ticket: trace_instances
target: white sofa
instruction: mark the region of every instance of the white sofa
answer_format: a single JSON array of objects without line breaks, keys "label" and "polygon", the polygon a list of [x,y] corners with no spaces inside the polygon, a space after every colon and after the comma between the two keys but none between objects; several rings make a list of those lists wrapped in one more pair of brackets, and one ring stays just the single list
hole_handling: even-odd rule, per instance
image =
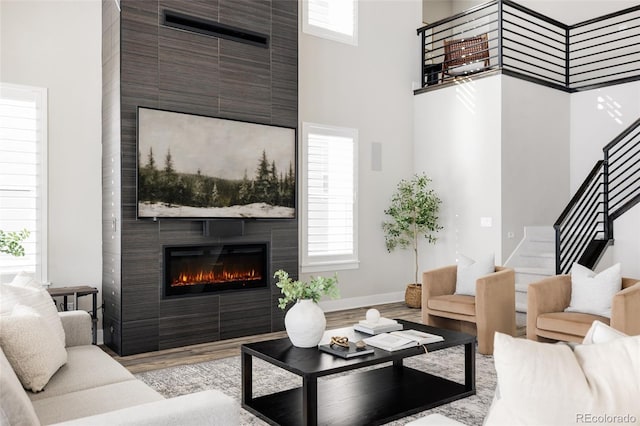
[{"label": "white sofa", "polygon": [[165,399],[158,393],[136,378],[126,369],[95,345],[91,345],[91,319],[88,313],[82,311],[60,312],[66,341],[67,361],[50,379],[43,391],[35,393],[24,389],[1,348],[0,353],[0,425],[23,426],[56,424],[63,425],[239,425],[239,404],[232,398],[215,389],[169,399]]}]

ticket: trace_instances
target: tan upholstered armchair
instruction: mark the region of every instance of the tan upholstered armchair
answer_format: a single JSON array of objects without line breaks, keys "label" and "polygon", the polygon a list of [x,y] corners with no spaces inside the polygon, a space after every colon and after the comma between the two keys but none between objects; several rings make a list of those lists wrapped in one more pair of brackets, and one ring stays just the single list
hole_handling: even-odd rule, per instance
[{"label": "tan upholstered armchair", "polygon": [[611,315],[611,319],[593,314],[574,312],[563,312],[570,305],[571,297],[571,275],[557,275],[529,285],[527,296],[528,301],[527,316],[527,339],[541,341],[553,341],[560,340],[581,343],[594,320],[598,320],[628,335],[640,335],[640,280],[628,278],[622,278],[622,290],[613,297]]},{"label": "tan upholstered armchair", "polygon": [[424,323],[433,326],[476,334],[478,341],[478,351],[483,354],[492,354],[494,335],[496,331],[511,335],[515,335],[515,273],[513,269],[501,267],[496,267],[494,273],[479,278],[476,282],[476,296],[455,295],[457,272],[457,266],[453,265],[429,271],[423,273],[422,300],[422,318]]}]

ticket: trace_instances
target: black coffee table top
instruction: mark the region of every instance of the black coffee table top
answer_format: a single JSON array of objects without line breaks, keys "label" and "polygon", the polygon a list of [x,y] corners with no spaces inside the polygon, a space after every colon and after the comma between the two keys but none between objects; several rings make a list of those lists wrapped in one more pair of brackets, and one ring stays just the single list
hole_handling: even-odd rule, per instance
[{"label": "black coffee table top", "polygon": [[[299,375],[320,377],[354,369],[354,365],[358,365],[358,368],[382,363],[388,361],[400,360],[407,357],[421,354],[425,352],[422,345],[398,351],[390,352],[375,347],[373,354],[346,359],[319,351],[317,347],[307,348],[298,348],[293,346],[288,338],[282,338],[273,340],[251,343],[242,345],[242,351],[254,356],[265,360],[279,367]],[[405,329],[413,329],[443,336],[445,340],[426,345],[429,352],[474,342],[476,337],[465,333],[442,329],[413,322],[398,319]],[[348,336],[350,340],[355,341],[371,336],[366,334],[354,331],[352,326],[339,329],[328,330],[325,334],[321,343],[328,343],[331,336]]]}]

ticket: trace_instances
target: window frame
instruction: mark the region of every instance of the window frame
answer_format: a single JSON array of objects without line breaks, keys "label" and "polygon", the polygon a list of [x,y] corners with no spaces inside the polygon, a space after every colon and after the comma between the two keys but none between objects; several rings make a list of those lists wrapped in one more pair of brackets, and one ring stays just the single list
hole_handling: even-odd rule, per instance
[{"label": "window frame", "polygon": [[302,31],[307,34],[330,40],[348,44],[354,46],[358,46],[358,0],[353,0],[353,34],[350,35],[312,24],[309,21],[309,6],[310,0],[303,0],[301,5],[302,9]]},{"label": "window frame", "polygon": [[[33,274],[34,278],[43,283],[48,283],[48,89],[41,87],[0,82],[0,91],[6,91],[12,94],[6,98],[17,99],[32,99],[37,103],[38,139],[37,162],[38,166],[37,175],[36,194],[35,198],[36,206],[35,230],[30,229],[31,233],[27,241],[35,241],[35,262]],[[4,281],[21,271],[0,271],[0,282]],[[6,229],[10,231],[16,229]]]},{"label": "window frame", "polygon": [[[315,123],[303,122],[301,135],[302,175],[300,187],[302,193],[300,198],[301,202],[300,227],[301,244],[300,251],[300,272],[307,273],[354,269],[359,269],[358,244],[358,130],[354,128],[340,127]],[[352,138],[353,160],[352,176],[353,180],[353,221],[352,225],[353,239],[353,248],[351,254],[316,256],[310,257],[308,253],[308,245],[309,241],[308,234],[308,150],[309,133],[330,136]]]}]

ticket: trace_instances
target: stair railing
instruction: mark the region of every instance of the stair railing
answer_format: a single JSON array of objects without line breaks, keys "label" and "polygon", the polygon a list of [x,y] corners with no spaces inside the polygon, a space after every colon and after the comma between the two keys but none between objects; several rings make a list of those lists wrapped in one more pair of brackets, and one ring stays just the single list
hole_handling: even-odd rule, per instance
[{"label": "stair railing", "polygon": [[591,268],[595,266],[609,244],[613,243],[613,221],[640,202],[640,119],[638,119],[603,148],[604,160],[598,161],[560,216],[554,225],[556,236],[556,274],[568,274],[574,261]]},{"label": "stair railing", "polygon": [[590,241],[605,238],[605,187],[604,161],[600,160],[596,164],[560,216],[554,224],[556,235],[556,274],[568,273],[572,264],[578,260],[582,255]]}]

